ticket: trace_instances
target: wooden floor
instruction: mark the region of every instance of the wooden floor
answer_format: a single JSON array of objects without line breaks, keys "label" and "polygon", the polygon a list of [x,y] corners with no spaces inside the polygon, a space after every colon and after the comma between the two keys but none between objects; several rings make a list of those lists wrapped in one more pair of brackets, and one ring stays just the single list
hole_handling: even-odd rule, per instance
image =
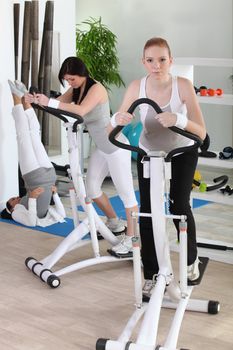
[{"label": "wooden floor", "polygon": [[[117,338],[134,309],[132,270],[131,262],[123,262],[101,265],[63,275],[61,279],[62,283],[58,289],[52,289],[42,282],[29,271],[24,264],[25,257],[32,256],[39,259],[48,255],[58,244],[62,240],[59,237],[2,223],[1,222],[0,247],[1,264],[0,269],[1,286],[0,291],[0,350],[51,350],[56,349],[63,350],[94,350],[96,341],[100,336],[113,339]],[[179,340],[179,346],[194,350],[204,349],[209,350],[216,349],[233,350],[233,306],[232,302],[233,288],[233,265],[210,261],[202,284],[194,290],[193,297],[221,301],[221,312],[217,315],[213,315],[188,312],[185,316]],[[91,257],[91,250],[89,245],[70,253],[61,260],[57,268],[68,265],[81,259]],[[159,340],[162,344],[172,311],[164,310],[162,314]],[[101,250],[104,255],[107,247],[106,242],[101,241]],[[173,258],[176,262],[176,253],[172,253]]]},{"label": "wooden floor", "polygon": [[[104,338],[117,339],[134,309],[132,262],[127,261],[105,264],[66,274],[61,277],[61,285],[56,289],[52,289],[29,271],[24,264],[25,258],[31,256],[40,259],[52,252],[64,238],[0,222],[0,350],[95,350],[95,343],[98,338]],[[192,350],[233,350],[233,265],[211,260],[201,285],[195,288],[192,296],[199,299],[218,300],[221,304],[221,309],[219,315],[211,315],[203,313],[187,312],[184,318],[178,344],[179,348],[184,348]],[[200,235],[218,238],[222,236],[229,242],[233,244],[233,221],[232,208],[213,204],[195,210],[198,231]],[[64,256],[56,266],[55,270],[83,259],[92,257],[91,246],[87,245]],[[162,345],[173,310],[162,310],[158,341]],[[101,241],[101,251],[104,255],[108,246],[105,241]],[[177,253],[173,252],[171,258],[177,266]]]}]

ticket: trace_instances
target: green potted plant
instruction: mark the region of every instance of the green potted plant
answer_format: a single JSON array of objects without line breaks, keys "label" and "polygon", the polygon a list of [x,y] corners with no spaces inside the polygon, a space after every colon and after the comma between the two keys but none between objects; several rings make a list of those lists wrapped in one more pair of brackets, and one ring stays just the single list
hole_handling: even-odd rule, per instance
[{"label": "green potted plant", "polygon": [[[102,22],[101,17],[97,19],[90,17],[90,19],[84,20],[81,24],[76,26],[76,55],[83,60],[87,67],[92,78],[100,82],[109,90],[111,85],[114,85],[118,87],[125,86],[124,82],[119,73],[119,60],[116,47],[117,43],[117,37]],[[88,29],[82,29],[86,25]]]}]

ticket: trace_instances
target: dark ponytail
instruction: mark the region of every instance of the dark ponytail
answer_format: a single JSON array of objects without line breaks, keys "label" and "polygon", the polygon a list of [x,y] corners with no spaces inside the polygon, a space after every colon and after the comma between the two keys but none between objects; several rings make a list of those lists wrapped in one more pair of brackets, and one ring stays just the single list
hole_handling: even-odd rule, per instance
[{"label": "dark ponytail", "polygon": [[11,213],[10,215],[6,210],[5,208],[1,213],[1,217],[2,219],[13,220],[12,215],[11,217]]}]

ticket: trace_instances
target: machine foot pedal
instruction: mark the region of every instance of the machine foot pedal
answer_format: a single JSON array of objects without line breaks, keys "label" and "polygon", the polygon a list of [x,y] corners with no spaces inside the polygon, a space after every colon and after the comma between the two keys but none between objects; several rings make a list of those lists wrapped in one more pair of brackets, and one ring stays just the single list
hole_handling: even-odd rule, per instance
[{"label": "machine foot pedal", "polygon": [[107,252],[111,255],[120,259],[128,258],[132,258],[133,256],[133,252],[129,252],[125,254],[118,254],[111,249],[108,249]]}]

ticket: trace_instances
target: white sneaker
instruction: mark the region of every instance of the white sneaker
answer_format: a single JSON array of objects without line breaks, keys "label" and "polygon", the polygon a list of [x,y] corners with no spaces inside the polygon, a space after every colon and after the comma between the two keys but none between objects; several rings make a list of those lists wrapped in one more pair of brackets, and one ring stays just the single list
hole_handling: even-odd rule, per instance
[{"label": "white sneaker", "polygon": [[24,96],[24,93],[18,89],[14,83],[10,80],[8,80],[9,88],[10,86],[11,93],[21,98],[22,97]]},{"label": "white sneaker", "polygon": [[[123,222],[118,218],[113,218],[111,219],[107,219],[106,223],[105,223],[106,225],[112,233],[116,236],[120,235],[127,230]],[[103,238],[103,236],[99,233],[101,232],[97,232],[97,236],[98,240],[102,240]]]},{"label": "white sneaker", "polygon": [[120,218],[116,218],[110,219],[108,218],[106,222],[106,226],[114,233],[120,233],[125,231],[125,226],[122,221],[122,220],[118,219]]},{"label": "white sneaker", "polygon": [[199,267],[199,263],[201,263],[201,262],[198,257],[197,257],[193,264],[187,267],[187,276],[189,281],[193,281],[198,279],[200,275]]},{"label": "white sneaker", "polygon": [[130,236],[124,235],[121,241],[116,245],[111,248],[111,249],[115,254],[120,255],[132,254],[133,248],[132,241],[132,237]]},{"label": "white sneaker", "polygon": [[21,81],[17,80],[14,81],[16,82],[14,82],[17,89],[23,93],[24,94],[28,93],[28,91],[25,85]]},{"label": "white sneaker", "polygon": [[147,279],[147,281],[146,279],[144,285],[142,289],[143,301],[149,301],[150,298],[152,294],[154,288],[156,284],[156,281],[157,275],[154,275],[152,279],[152,280]]}]

